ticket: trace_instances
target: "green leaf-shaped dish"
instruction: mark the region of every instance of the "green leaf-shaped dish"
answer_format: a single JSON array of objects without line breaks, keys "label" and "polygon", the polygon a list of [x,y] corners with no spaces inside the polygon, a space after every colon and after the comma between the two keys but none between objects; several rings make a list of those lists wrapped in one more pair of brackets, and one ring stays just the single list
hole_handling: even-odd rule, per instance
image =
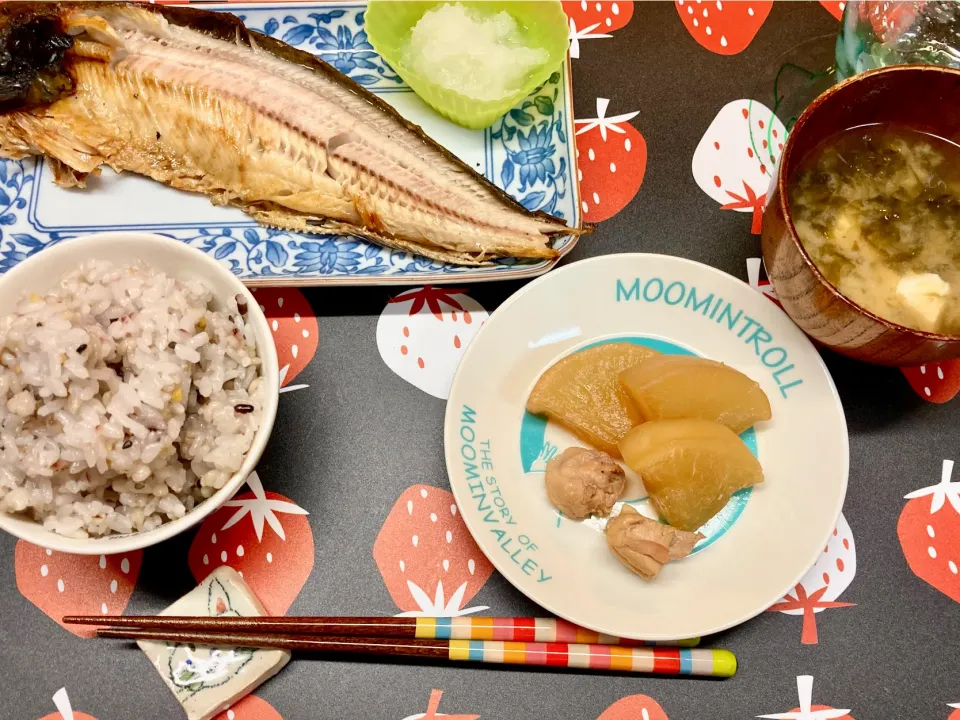
[{"label": "green leaf-shaped dish", "polygon": [[548,60],[530,72],[524,83],[513,94],[498,100],[487,101],[474,99],[435,84],[428,78],[408,67],[401,61],[403,46],[410,36],[412,28],[428,10],[453,0],[370,0],[365,16],[365,22],[368,38],[376,50],[423,100],[440,114],[457,124],[472,129],[482,129],[490,126],[544,82],[565,61],[568,44],[567,20],[559,0],[522,1],[458,0],[463,6],[477,9],[490,16],[505,10],[514,17],[532,46],[542,48],[548,52]]}]

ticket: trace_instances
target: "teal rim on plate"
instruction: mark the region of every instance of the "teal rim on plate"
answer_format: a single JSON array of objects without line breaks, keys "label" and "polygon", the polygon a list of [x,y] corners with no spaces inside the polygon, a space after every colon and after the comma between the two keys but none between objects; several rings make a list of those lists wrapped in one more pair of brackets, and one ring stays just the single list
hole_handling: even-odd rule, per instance
[{"label": "teal rim on plate", "polygon": [[[463,519],[483,553],[506,578],[533,601],[562,618],[599,632],[643,640],[669,640],[707,635],[746,621],[779,600],[815,562],[835,527],[845,494],[849,462],[848,438],[842,407],[830,376],[811,342],[776,305],[741,281],[703,264],[663,255],[629,254],[596,258],[569,265],[524,287],[494,312],[467,349],[451,388],[445,420],[445,455],[452,489]],[[594,345],[621,340],[643,344],[663,352],[701,355],[731,365],[759,382],[770,400],[774,418],[742,436],[764,467],[765,482],[739,494],[704,529],[707,538],[690,558],[666,565],[658,578],[647,583],[626,569],[609,551],[603,534],[604,520],[572,521],[560,516],[546,498],[541,471],[548,457],[580,441],[560,427],[525,413],[525,402],[539,375],[559,358]],[[642,490],[630,496],[630,487],[624,499],[650,515]]]}]

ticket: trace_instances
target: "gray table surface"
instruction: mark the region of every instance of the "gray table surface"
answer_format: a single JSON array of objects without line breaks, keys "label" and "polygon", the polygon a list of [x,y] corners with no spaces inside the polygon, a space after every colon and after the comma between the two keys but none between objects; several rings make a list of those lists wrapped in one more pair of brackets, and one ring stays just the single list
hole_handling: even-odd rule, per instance
[{"label": "gray table surface", "polygon": [[[432,690],[442,690],[439,712],[500,720],[555,718],[594,720],[618,699],[639,693],[653,698],[671,720],[719,718],[730,720],[787,711],[797,706],[797,676],[813,675],[813,703],[848,709],[857,720],[946,720],[960,699],[960,610],[955,601],[915,576],[905,562],[895,530],[906,492],[938,482],[943,459],[957,457],[960,400],[938,405],[923,401],[898,371],[864,366],[824,353],[845,407],[851,438],[850,484],[844,511],[856,540],[857,575],[841,599],[856,606],[817,614],[818,644],[801,644],[801,618],[772,612],[705,642],[732,649],[740,659],[739,675],[727,682],[391,662],[345,661],[300,657],[255,693],[287,720],[320,718],[400,720],[426,711]],[[308,509],[315,550],[314,568],[288,614],[394,614],[398,611],[374,562],[372,545],[390,509],[407,488],[416,484],[449,488],[442,455],[444,403],[410,384],[387,368],[376,347],[377,318],[397,288],[305,290],[319,323],[320,341],[315,357],[296,380],[310,387],[282,395],[274,435],[258,469],[266,489],[282,494]],[[837,21],[817,2],[778,2],[747,50],[726,58],[698,46],[679,21],[673,2],[638,3],[630,23],[607,39],[584,41],[573,68],[577,116],[593,116],[597,97],[612,98],[611,114],[639,110],[632,123],[646,139],[649,156],[644,184],[629,206],[582,241],[569,261],[608,253],[638,251],[672,254],[700,261],[746,279],[745,258],[759,256],[759,238],[750,233],[750,215],[724,211],[694,183],[690,166],[694,149],[718,109],[731,100],[748,97],[785,51],[805,39],[837,31]],[[33,720],[54,712],[51,696],[60,686],[68,689],[73,708],[101,720],[172,720],[181,716],[176,702],[137,649],[75,637],[47,617],[18,591],[14,568],[14,537],[0,536],[0,719]],[[192,533],[147,550],[127,614],[158,612],[195,585],[186,560]],[[495,573],[471,601],[499,615],[537,615],[538,609]],[[473,286],[468,293],[490,312],[519,287],[516,282]],[[640,713],[611,711],[604,719],[641,718]]]}]

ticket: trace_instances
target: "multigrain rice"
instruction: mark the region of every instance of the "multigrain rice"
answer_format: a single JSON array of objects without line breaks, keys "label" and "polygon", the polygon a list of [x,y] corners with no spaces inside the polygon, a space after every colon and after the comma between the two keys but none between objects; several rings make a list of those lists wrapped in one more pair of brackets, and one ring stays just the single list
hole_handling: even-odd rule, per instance
[{"label": "multigrain rice", "polygon": [[235,298],[217,298],[201,281],[180,281],[141,263],[123,267],[92,260],[64,278],[58,287],[45,294],[24,296],[12,315],[0,320],[0,512],[20,513],[61,534],[78,538],[152,529],[180,517],[221,488],[240,467],[259,426],[264,388],[253,330],[246,323]]}]

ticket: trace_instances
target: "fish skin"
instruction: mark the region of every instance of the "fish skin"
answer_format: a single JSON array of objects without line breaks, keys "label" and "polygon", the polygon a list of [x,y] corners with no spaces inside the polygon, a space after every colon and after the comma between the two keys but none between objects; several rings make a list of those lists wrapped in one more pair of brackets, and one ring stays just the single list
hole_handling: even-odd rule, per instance
[{"label": "fish skin", "polygon": [[359,235],[383,245],[455,264],[479,265],[501,256],[549,259],[558,255],[549,242],[554,236],[583,233],[542,212],[531,212],[428,137],[377,97],[314,56],[249,29],[235,16],[190,8],[90,2],[82,3],[11,3],[0,7],[0,88],[4,76],[3,45],[25,34],[23,26],[42,21],[74,40],[64,58],[50,57],[50,67],[33,67],[38,84],[50,77],[68,78],[48,104],[38,106],[25,98],[0,108],[0,156],[16,159],[41,154],[53,161],[57,183],[79,186],[103,165],[148,176],[178,189],[204,193],[216,204],[237,206],[265,225],[293,231]]}]

